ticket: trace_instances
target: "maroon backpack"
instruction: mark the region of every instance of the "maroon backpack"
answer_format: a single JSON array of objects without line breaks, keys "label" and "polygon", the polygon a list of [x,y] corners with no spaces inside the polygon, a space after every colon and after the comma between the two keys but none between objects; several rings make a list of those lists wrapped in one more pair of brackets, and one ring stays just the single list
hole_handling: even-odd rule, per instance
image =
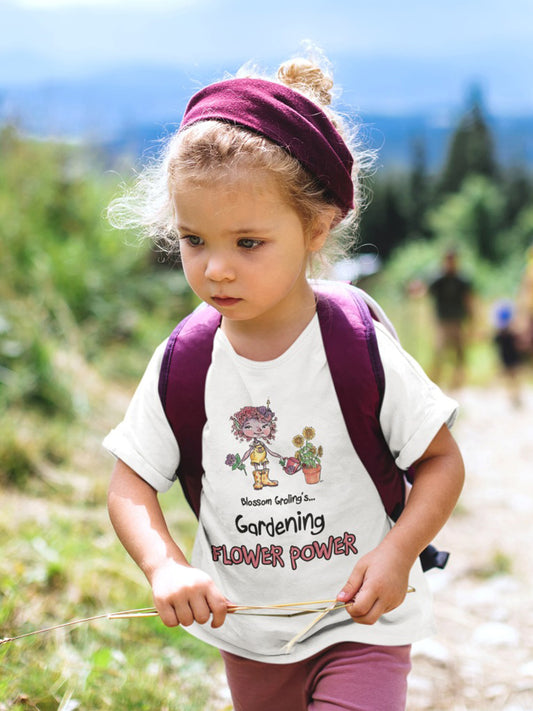
[{"label": "maroon backpack", "polygon": [[[313,285],[317,302],[317,312],[327,358],[337,396],[353,446],[377,488],[387,513],[395,521],[403,510],[409,472],[402,471],[396,465],[381,430],[379,419],[385,385],[383,368],[379,353],[373,320],[378,317],[368,305],[364,293],[337,282],[320,282]],[[180,448],[180,462],[176,475],[179,479],[186,498],[197,518],[199,514],[202,485],[202,434],[206,419],[204,400],[205,381],[211,361],[214,337],[222,316],[212,307],[202,304],[176,326],[169,339],[163,358],[159,381],[159,393],[164,410]],[[423,569],[445,568],[449,553],[439,551],[429,545],[420,556]]]}]

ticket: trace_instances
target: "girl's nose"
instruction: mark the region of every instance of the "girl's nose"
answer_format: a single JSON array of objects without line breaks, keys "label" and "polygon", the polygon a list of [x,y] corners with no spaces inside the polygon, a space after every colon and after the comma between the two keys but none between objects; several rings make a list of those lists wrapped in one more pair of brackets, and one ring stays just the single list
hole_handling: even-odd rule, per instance
[{"label": "girl's nose", "polygon": [[230,255],[223,253],[217,253],[209,255],[205,271],[205,275],[207,279],[218,282],[221,281],[234,279],[234,270],[230,256]]}]

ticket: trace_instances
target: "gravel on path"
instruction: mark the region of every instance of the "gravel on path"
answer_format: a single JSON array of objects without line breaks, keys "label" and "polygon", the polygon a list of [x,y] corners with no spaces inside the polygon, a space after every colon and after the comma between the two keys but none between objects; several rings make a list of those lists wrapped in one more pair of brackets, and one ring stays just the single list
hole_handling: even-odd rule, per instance
[{"label": "gravel on path", "polygon": [[453,431],[463,453],[466,467],[465,487],[455,512],[437,540],[438,546],[452,553],[446,570],[428,572],[434,594],[437,628],[436,636],[413,645],[413,667],[409,684],[407,711],[533,711],[533,386],[523,389],[521,407],[514,406],[504,388],[468,388],[454,394],[462,407]]}]

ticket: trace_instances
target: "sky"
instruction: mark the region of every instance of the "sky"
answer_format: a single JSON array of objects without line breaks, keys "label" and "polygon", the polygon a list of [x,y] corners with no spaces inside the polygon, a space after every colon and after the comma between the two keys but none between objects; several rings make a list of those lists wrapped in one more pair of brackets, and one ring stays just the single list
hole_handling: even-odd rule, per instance
[{"label": "sky", "polygon": [[496,110],[511,113],[533,112],[533,81],[529,73],[533,63],[533,0],[360,0],[270,0],[262,3],[247,0],[0,0],[0,86],[95,72],[126,65],[170,65],[190,68],[212,66],[221,71],[232,71],[248,60],[268,68],[297,53],[305,38],[317,44],[340,70],[341,80],[356,88],[363,102],[407,104],[424,97],[455,94],[456,101],[469,83],[480,82],[486,89],[489,101]]}]

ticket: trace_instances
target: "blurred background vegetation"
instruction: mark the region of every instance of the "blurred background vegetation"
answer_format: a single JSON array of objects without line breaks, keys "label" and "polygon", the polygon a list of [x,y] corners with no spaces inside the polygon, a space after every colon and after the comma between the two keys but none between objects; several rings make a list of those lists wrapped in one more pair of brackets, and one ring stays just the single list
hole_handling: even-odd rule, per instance
[{"label": "blurred background vegetation", "polygon": [[[148,245],[139,243],[134,235],[116,234],[105,221],[105,207],[117,191],[119,180],[107,157],[83,145],[35,140],[20,134],[14,126],[4,126],[0,134],[0,484],[9,514],[0,520],[0,542],[4,554],[0,563],[0,637],[107,610],[151,605],[147,588],[114,538],[105,516],[105,490],[111,462],[100,450],[101,438],[119,419],[151,352],[194,303],[178,265],[164,264]],[[526,251],[533,242],[533,176],[525,164],[499,165],[497,151],[480,102],[474,97],[450,136],[446,159],[438,171],[427,169],[423,140],[413,140],[411,164],[404,170],[377,171],[366,183],[369,203],[363,217],[357,255],[379,255],[381,268],[360,283],[381,301],[396,323],[405,346],[426,366],[431,355],[431,310],[425,299],[413,301],[408,294],[410,282],[429,279],[438,269],[445,249],[458,247],[462,266],[474,283],[480,307],[479,337],[473,346],[469,373],[470,383],[487,384],[497,373],[490,338],[490,306],[497,298],[514,298],[524,269]],[[221,709],[225,704],[205,681],[206,674],[221,672],[215,655],[180,632],[166,630],[156,621],[131,623],[113,622],[0,649],[0,664],[9,672],[0,679],[0,709],[42,708]],[[191,544],[194,526],[176,492],[166,500],[171,524]]]}]

